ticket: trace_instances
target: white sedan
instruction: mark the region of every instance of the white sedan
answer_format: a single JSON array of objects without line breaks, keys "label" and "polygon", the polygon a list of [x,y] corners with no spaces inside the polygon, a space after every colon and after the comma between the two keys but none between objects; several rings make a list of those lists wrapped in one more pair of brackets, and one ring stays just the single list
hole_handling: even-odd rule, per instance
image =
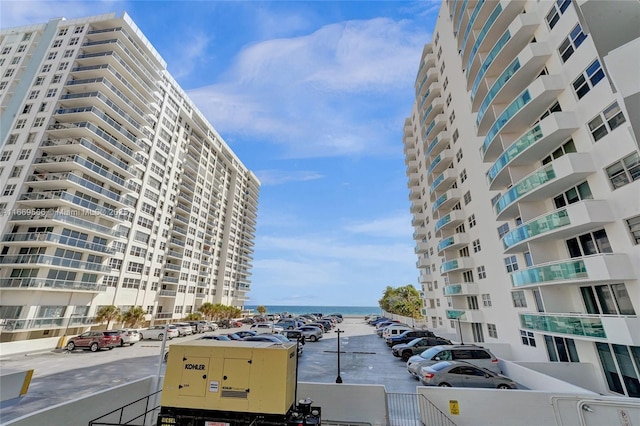
[{"label": "white sedan", "polygon": [[144,339],[151,339],[162,340],[164,337],[165,332],[168,340],[175,337],[179,337],[179,333],[176,327],[168,327],[165,325],[157,325],[151,327],[147,329],[140,330],[139,332],[141,340]]},{"label": "white sedan", "polygon": [[259,334],[281,334],[284,330],[282,327],[274,325],[273,323],[258,323],[251,325],[250,330],[254,331]]}]

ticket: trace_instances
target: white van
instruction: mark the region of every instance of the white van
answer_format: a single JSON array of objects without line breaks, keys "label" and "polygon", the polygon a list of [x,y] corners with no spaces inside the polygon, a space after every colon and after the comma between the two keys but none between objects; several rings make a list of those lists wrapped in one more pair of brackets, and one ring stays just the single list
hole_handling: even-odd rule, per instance
[{"label": "white van", "polygon": [[385,340],[390,337],[396,336],[401,334],[406,331],[412,330],[414,329],[410,327],[405,325],[391,325],[386,327],[385,327],[383,331],[382,336]]}]

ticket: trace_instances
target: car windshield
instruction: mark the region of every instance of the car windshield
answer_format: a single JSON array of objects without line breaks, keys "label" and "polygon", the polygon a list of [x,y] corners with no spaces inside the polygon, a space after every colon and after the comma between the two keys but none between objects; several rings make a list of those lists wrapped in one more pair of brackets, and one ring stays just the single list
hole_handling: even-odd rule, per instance
[{"label": "car windshield", "polygon": [[422,338],[414,338],[410,343],[409,341],[408,346],[415,346],[422,342]]},{"label": "car windshield", "polygon": [[119,334],[119,332],[117,331],[106,331],[105,330],[104,335],[109,336],[115,336]]},{"label": "car windshield", "polygon": [[419,356],[425,359],[430,359],[432,358],[442,350],[441,348],[437,347],[433,347],[423,351]]},{"label": "car windshield", "polygon": [[451,364],[450,362],[444,361],[443,361],[430,366],[430,368],[436,371],[440,371],[450,366]]}]

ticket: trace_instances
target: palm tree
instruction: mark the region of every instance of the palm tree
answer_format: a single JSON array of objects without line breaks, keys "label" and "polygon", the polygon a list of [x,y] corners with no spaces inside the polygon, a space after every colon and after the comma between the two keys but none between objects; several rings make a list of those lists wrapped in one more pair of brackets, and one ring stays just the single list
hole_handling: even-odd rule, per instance
[{"label": "palm tree", "polygon": [[184,319],[187,321],[197,321],[202,319],[202,314],[198,312],[195,312],[187,314]]},{"label": "palm tree", "polygon": [[256,311],[261,315],[264,315],[267,311],[266,307],[264,305],[260,305],[256,307]]},{"label": "palm tree", "polygon": [[198,311],[202,313],[204,317],[210,320],[212,319],[214,312],[214,305],[210,302],[204,302],[198,309]]},{"label": "palm tree", "polygon": [[139,323],[143,322],[145,317],[146,313],[141,307],[136,306],[131,308],[123,314],[121,318],[125,325],[131,328],[136,328]]},{"label": "palm tree", "polygon": [[121,317],[121,313],[120,309],[113,305],[107,305],[103,306],[96,312],[95,321],[101,324],[107,322],[107,329],[109,329],[112,321],[119,321]]}]

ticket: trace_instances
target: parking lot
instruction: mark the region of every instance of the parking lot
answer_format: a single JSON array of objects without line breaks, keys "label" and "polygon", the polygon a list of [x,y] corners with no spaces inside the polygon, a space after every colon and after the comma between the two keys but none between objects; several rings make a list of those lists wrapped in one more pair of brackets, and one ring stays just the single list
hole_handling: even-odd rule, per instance
[{"label": "parking lot", "polygon": [[[153,340],[144,340],[130,347],[119,347],[112,350],[102,350],[95,353],[79,350],[69,353],[54,351],[10,356],[0,359],[0,368],[4,371],[34,369],[34,375],[27,394],[23,397],[1,406],[3,422],[19,417],[56,404],[82,397],[115,386],[160,373],[164,374],[165,364],[159,363],[161,342]],[[374,328],[364,323],[363,318],[347,318],[337,327],[345,332],[340,334],[340,375],[344,384],[380,384],[385,386],[388,392],[413,393],[419,382],[410,377],[403,362],[393,356],[383,340],[377,336]],[[304,382],[335,383],[337,376],[338,339],[335,330],[330,330],[319,342],[306,342],[303,356],[300,358],[298,380]],[[201,334],[173,339],[169,344],[197,339]],[[213,331],[213,334],[225,334],[238,329],[233,329]],[[250,328],[245,325],[242,329]]]}]

